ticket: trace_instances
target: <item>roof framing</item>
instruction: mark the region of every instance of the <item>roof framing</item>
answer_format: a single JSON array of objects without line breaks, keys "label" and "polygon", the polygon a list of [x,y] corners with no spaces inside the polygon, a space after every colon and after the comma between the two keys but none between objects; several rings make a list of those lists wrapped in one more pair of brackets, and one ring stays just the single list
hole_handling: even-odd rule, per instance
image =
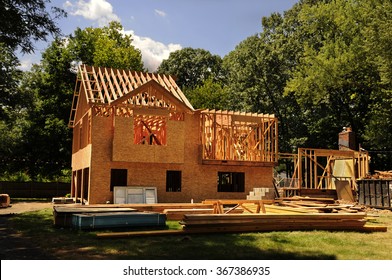
[{"label": "roof framing", "polygon": [[[98,105],[111,106],[124,105],[132,107],[142,105],[136,100],[138,95],[149,93],[147,99],[151,101],[146,103],[145,106],[156,106],[159,100],[166,104],[162,108],[177,108],[182,107],[188,111],[194,111],[194,108],[177,85],[173,77],[169,75],[139,72],[122,69],[117,69],[84,65],[79,65],[78,79],[76,83],[70,117],[69,126],[73,127],[75,123],[75,119],[77,114],[79,97],[83,94],[86,99],[89,106]],[[152,88],[156,89],[153,94],[159,93],[160,97],[152,96]]]}]

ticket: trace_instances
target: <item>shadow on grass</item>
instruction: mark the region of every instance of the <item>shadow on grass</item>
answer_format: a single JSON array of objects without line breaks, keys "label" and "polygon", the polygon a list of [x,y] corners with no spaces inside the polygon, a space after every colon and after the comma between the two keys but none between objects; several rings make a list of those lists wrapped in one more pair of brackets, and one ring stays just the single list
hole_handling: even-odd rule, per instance
[{"label": "shadow on grass", "polygon": [[272,246],[263,246],[263,242],[259,243],[260,239],[271,239],[268,237],[264,237],[262,233],[249,233],[245,235],[239,234],[211,234],[176,236],[155,238],[150,240],[144,238],[142,242],[147,242],[143,245],[138,245],[139,254],[135,255],[128,255],[129,258],[136,257],[140,259],[169,259],[174,260],[178,259],[189,260],[238,260],[242,259],[257,260],[326,260],[337,259],[332,255],[328,255],[321,252],[305,251],[301,248],[297,251],[288,251],[284,248],[291,242],[282,238],[278,241],[273,242]]},{"label": "shadow on grass", "polygon": [[[319,251],[295,246],[295,242],[281,233],[214,234],[148,237],[138,237],[118,239],[98,239],[94,231],[81,231],[66,229],[54,228],[51,210],[39,211],[15,215],[7,219],[3,225],[9,229],[3,232],[2,240],[11,240],[10,244],[16,245],[13,251],[11,245],[6,255],[2,255],[2,259],[104,259],[108,260],[123,259],[136,259],[199,260],[238,260],[242,259],[255,260],[259,259],[278,260],[327,260],[336,259],[335,255],[329,255]],[[18,248],[24,248],[22,255],[18,253]]]}]

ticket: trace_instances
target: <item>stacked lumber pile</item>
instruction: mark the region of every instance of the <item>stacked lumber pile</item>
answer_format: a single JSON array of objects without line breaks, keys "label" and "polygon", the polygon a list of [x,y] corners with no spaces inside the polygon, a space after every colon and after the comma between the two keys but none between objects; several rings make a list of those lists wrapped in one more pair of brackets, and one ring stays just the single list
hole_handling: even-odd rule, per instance
[{"label": "stacked lumber pile", "polygon": [[273,231],[311,230],[327,230],[366,231],[386,231],[386,227],[366,226],[366,213],[330,213],[326,214],[316,213],[297,213],[295,214],[253,214],[231,215],[219,214],[209,215],[201,214],[185,215],[184,219],[181,223],[185,232],[192,233],[234,232],[250,232]]},{"label": "stacked lumber pile", "polygon": [[[183,219],[185,214],[213,214],[215,210],[211,208],[202,208],[198,209],[198,208],[193,209],[188,209],[184,208],[186,209],[164,209],[162,213],[166,214],[167,220],[179,221]],[[231,211],[227,214],[240,214],[244,212],[244,210],[240,208],[239,208],[231,210],[232,209],[224,209],[224,211]]]},{"label": "stacked lumber pile", "polygon": [[341,203],[333,199],[323,198],[317,198],[295,197],[292,198],[285,198],[281,200],[277,201],[278,205],[288,207],[306,212],[327,213],[353,213],[364,212],[365,208],[358,205],[354,203],[345,204],[347,203]]},{"label": "stacked lumber pile", "polygon": [[378,178],[381,179],[392,179],[392,170],[390,171],[377,171],[376,169],[375,174],[376,172],[375,177],[376,175],[378,180]]},{"label": "stacked lumber pile", "polygon": [[[209,213],[200,213],[206,210],[184,209],[173,210],[167,209],[163,211],[168,215],[172,210],[177,211],[178,215],[176,218],[184,217],[180,223],[184,227],[180,230],[134,231],[107,233],[97,233],[98,238],[118,238],[142,236],[180,235],[189,234],[218,233],[264,232],[269,231],[319,230],[342,231],[377,232],[387,232],[387,226],[370,225],[366,222],[371,219],[366,213],[364,208],[360,206],[351,204],[342,204],[329,198],[320,198],[295,197],[276,200],[274,204],[269,201],[260,201],[258,204],[250,200],[247,204],[245,201],[213,200],[208,200],[204,201],[205,205],[211,204],[215,205],[213,209],[207,209]],[[221,213],[212,213],[209,211],[217,211],[217,206],[227,205],[235,203],[233,208],[227,208]],[[264,207],[265,212],[261,211],[260,202]],[[234,213],[243,210],[242,214]],[[187,213],[188,210],[194,212]]]},{"label": "stacked lumber pile", "polygon": [[383,171],[375,170],[375,174],[370,174],[364,177],[363,179],[392,179],[392,170],[388,171]]}]

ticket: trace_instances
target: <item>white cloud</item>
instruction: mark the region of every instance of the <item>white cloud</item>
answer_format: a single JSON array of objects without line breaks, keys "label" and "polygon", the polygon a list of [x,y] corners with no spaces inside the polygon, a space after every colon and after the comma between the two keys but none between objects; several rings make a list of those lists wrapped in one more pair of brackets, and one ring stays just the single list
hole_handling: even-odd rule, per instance
[{"label": "white cloud", "polygon": [[32,58],[22,58],[20,61],[20,66],[19,64],[18,69],[22,70],[23,71],[29,71],[31,68],[33,63],[34,63]]},{"label": "white cloud", "polygon": [[167,16],[166,15],[166,13],[165,12],[161,10],[156,9],[154,10],[156,15],[163,17]]},{"label": "white cloud", "polygon": [[154,72],[158,68],[161,63],[163,59],[167,59],[172,51],[176,51],[182,49],[182,46],[179,44],[173,44],[171,43],[166,45],[161,42],[155,41],[152,39],[147,37],[143,37],[136,35],[132,29],[128,31],[124,31],[125,34],[131,35],[133,40],[132,44],[141,51],[142,55],[142,59],[145,66],[149,71]]},{"label": "white cloud", "polygon": [[120,21],[120,19],[113,11],[113,7],[110,3],[105,0],[90,0],[86,1],[80,0],[74,3],[70,1],[66,1],[63,6],[65,9],[70,10],[70,14],[76,16],[81,16],[85,18],[90,20],[97,21],[100,26],[106,26],[109,22],[114,21]]},{"label": "white cloud", "polygon": [[40,58],[41,56],[35,53],[27,54],[22,54],[19,50],[18,58],[19,56],[19,64],[18,69],[24,71],[30,71],[33,64],[39,64],[40,62]]}]

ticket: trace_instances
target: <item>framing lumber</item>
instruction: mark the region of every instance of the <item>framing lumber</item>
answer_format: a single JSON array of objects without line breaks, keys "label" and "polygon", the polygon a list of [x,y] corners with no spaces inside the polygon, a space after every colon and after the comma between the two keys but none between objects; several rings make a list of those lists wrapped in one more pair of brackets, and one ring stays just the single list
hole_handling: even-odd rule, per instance
[{"label": "framing lumber", "polygon": [[[293,156],[294,166],[294,174],[290,186],[298,186],[299,190],[302,188],[311,189],[336,189],[335,181],[344,180],[350,181],[351,189],[356,190],[356,185],[355,180],[359,178],[364,178],[369,171],[369,157],[368,152],[364,151],[344,150],[316,149],[304,148],[299,148],[297,156]],[[354,169],[343,176],[334,170],[338,163],[343,161],[350,162]],[[287,159],[287,155],[282,155],[286,157]]]},{"label": "framing lumber", "polygon": [[269,162],[276,163],[278,158],[278,153],[277,120],[274,115],[245,113],[229,111],[203,110],[201,114],[202,156],[203,160],[243,161],[254,162]]},{"label": "framing lumber", "polygon": [[96,106],[95,111],[97,115],[108,116],[114,112],[113,108],[117,106],[126,106],[129,108],[138,108],[142,107],[151,108],[164,108],[174,112],[192,112],[195,110],[180,89],[175,84],[174,79],[170,76],[159,74],[153,74],[126,70],[122,70],[102,67],[95,67],[84,65],[80,65],[77,83],[75,87],[72,107],[68,126],[73,128],[78,120],[76,120],[77,103],[79,99],[79,95],[83,93],[86,97],[87,103],[91,106]]},{"label": "framing lumber", "polygon": [[[202,203],[213,205],[213,210],[214,208],[213,214],[226,214],[239,207],[251,213],[260,213],[260,210],[262,213],[266,213],[266,210],[264,204],[271,204],[275,203],[275,200],[206,200]],[[254,212],[246,206],[243,204],[255,204],[257,208],[256,208],[255,212]],[[224,206],[225,205],[236,205],[232,208],[225,212],[223,208]]]}]

